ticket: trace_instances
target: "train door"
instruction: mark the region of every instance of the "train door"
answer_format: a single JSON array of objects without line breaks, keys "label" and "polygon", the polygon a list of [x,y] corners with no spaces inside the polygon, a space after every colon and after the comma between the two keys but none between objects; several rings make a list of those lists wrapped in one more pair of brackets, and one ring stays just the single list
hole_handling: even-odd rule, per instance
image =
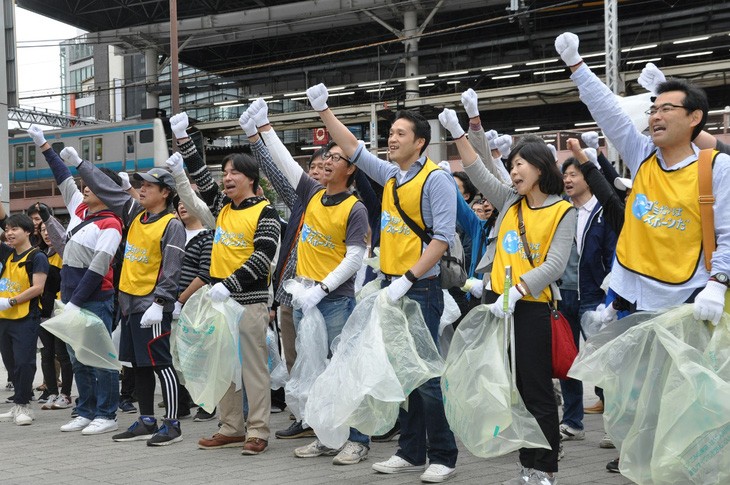
[{"label": "train door", "polygon": [[81,148],[80,159],[88,161],[93,161],[92,154],[92,137],[80,137],[80,144]]},{"label": "train door", "polygon": [[13,148],[13,152],[14,164],[13,168],[14,176],[14,182],[27,182],[26,165],[26,145],[15,145]]},{"label": "train door", "polygon": [[137,147],[136,132],[133,131],[129,132],[124,132],[124,151],[125,149],[124,159],[125,161],[123,169],[125,171],[134,171],[138,170],[137,163]]}]

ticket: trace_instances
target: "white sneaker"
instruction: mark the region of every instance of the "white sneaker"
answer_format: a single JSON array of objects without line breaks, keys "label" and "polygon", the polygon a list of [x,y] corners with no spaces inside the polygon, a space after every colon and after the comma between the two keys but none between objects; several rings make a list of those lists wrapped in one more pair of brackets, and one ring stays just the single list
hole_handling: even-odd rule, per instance
[{"label": "white sneaker", "polygon": [[339,450],[330,448],[324,445],[318,439],[307,445],[296,448],[294,451],[295,456],[299,458],[309,458],[321,456],[332,456],[337,454]]},{"label": "white sneaker", "polygon": [[534,470],[533,474],[532,474],[528,483],[530,485],[557,485],[557,478],[554,473],[553,476],[549,476],[548,473],[538,470]]},{"label": "white sneaker", "polygon": [[25,405],[19,405],[14,419],[15,424],[19,426],[31,425],[34,419],[33,413],[29,404]]},{"label": "white sneaker", "polygon": [[63,394],[59,394],[53,402],[52,409],[57,410],[62,409],[66,409],[72,406],[70,397]]},{"label": "white sneaker", "polygon": [[370,448],[359,442],[347,441],[342,450],[334,457],[333,462],[334,465],[349,465],[356,464],[366,459]]},{"label": "white sneaker", "polygon": [[502,485],[524,485],[528,484],[531,477],[534,473],[534,469],[521,467],[521,469],[518,476],[502,483]]},{"label": "white sneaker", "polygon": [[10,410],[4,413],[0,414],[0,422],[13,422],[15,419],[16,415],[18,411],[19,405],[15,405],[10,408]]},{"label": "white sneaker", "polygon": [[426,466],[422,465],[414,465],[400,457],[396,455],[394,455],[384,462],[379,462],[372,465],[372,469],[378,472],[388,474],[415,472],[422,472]]},{"label": "white sneaker", "polygon": [[42,410],[51,410],[54,403],[58,396],[59,395],[53,394],[51,394],[46,400],[42,406],[41,407]]},{"label": "white sneaker", "polygon": [[92,421],[86,418],[79,416],[59,428],[63,432],[71,432],[84,430]]},{"label": "white sneaker", "polygon": [[96,418],[87,425],[82,431],[82,435],[92,435],[101,434],[118,430],[119,428],[118,424],[116,419]]},{"label": "white sneaker", "polygon": [[615,448],[615,446],[611,438],[608,434],[604,434],[604,436],[599,443],[599,447],[602,448],[607,449],[611,449]]},{"label": "white sneaker", "polygon": [[578,440],[585,440],[585,431],[577,429],[571,427],[566,424],[561,424],[559,428],[561,436],[561,441]]},{"label": "white sneaker", "polygon": [[449,479],[455,475],[455,468],[451,468],[444,465],[438,464],[431,464],[426,470],[420,477],[422,482],[433,483],[438,483],[443,482]]}]

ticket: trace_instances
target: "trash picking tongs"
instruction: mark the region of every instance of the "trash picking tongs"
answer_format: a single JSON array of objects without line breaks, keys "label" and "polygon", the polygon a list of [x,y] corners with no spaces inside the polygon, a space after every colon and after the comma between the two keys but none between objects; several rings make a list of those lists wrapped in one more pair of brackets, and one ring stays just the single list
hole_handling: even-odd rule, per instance
[{"label": "trash picking tongs", "polygon": [[509,292],[512,285],[512,275],[511,266],[506,266],[505,271],[505,277],[503,295],[504,326],[503,343],[504,356],[505,362],[504,361],[505,368],[511,368],[511,382],[510,389],[511,403],[514,405],[518,403],[519,398],[516,381],[516,362],[515,339],[514,320],[513,313],[509,308]]}]

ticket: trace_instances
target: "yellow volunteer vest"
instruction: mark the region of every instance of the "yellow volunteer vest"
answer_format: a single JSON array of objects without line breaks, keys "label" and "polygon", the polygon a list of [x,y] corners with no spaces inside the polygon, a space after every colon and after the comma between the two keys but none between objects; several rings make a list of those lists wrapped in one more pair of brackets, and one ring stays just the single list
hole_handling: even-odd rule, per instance
[{"label": "yellow volunteer vest", "polygon": [[[57,253],[54,253],[52,256],[48,257],[48,261],[50,266],[57,267],[55,268],[61,269],[63,264],[61,256]],[[60,294],[60,290],[56,295],[56,299],[60,299],[61,298]]]},{"label": "yellow volunteer vest", "polygon": [[[423,243],[420,237],[412,231],[401,217],[395,205],[393,195],[393,187],[396,182],[395,178],[391,178],[386,182],[383,192],[381,217],[380,258],[381,271],[388,275],[402,275],[416,263],[422,254]],[[427,158],[425,164],[414,178],[402,184],[396,188],[401,208],[417,225],[425,230],[421,207],[423,190],[427,178],[435,170],[441,170],[438,166]]]},{"label": "yellow volunteer vest", "polygon": [[[519,232],[518,203],[514,203],[507,211],[499,229],[497,241],[496,254],[491,273],[491,286],[493,291],[499,294],[504,293],[504,279],[506,266],[510,265],[512,269],[512,284],[519,282],[521,276],[533,268],[526,256]],[[562,200],[549,206],[531,209],[524,198],[521,200],[526,237],[533,260],[534,268],[540,266],[544,261],[558,225],[565,215],[573,207],[567,202]],[[528,301],[552,302],[552,293],[548,285],[536,299],[529,294],[522,299]]]},{"label": "yellow volunteer vest", "polygon": [[[17,261],[13,262],[14,251],[10,254],[5,262],[5,267],[2,278],[0,278],[0,297],[11,298],[17,297],[21,293],[31,287],[31,282],[25,264],[37,253],[37,249],[29,249],[22,258]],[[30,300],[16,305],[6,310],[0,312],[0,319],[5,319],[16,320],[28,316],[30,309]]]},{"label": "yellow volunteer vest", "polygon": [[691,279],[695,272],[701,256],[702,246],[702,235],[700,211],[698,196],[698,165],[696,161],[678,170],[667,171],[663,169],[655,153],[643,161],[636,173],[632,191],[626,203],[624,225],[617,242],[616,253],[619,264],[630,271],[662,283],[680,285]]},{"label": "yellow volunteer vest", "polygon": [[133,221],[128,232],[120,278],[119,289],[125,293],[135,296],[145,296],[153,292],[157,282],[162,263],[162,256],[161,239],[170,221],[175,218],[171,213],[166,214],[153,223],[143,224],[141,220],[146,212],[142,211]]},{"label": "yellow volunteer vest", "polygon": [[320,282],[333,270],[337,267],[344,258],[346,253],[346,244],[345,244],[348,221],[351,211],[358,199],[352,194],[337,205],[328,206],[322,205],[322,198],[325,193],[325,188],[314,195],[307,205],[298,243],[298,251],[296,272],[298,276],[306,277]]},{"label": "yellow volunteer vest", "polygon": [[245,209],[236,210],[232,208],[230,203],[223,207],[218,216],[211,254],[210,276],[214,278],[223,279],[228,277],[250,257],[254,249],[253,243],[254,235],[262,211],[268,205],[268,201],[263,200]]}]

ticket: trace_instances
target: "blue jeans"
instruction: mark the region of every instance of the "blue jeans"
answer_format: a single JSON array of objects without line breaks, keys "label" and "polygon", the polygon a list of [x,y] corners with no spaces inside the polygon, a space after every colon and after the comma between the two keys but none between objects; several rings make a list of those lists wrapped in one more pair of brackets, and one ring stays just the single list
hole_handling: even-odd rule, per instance
[{"label": "blue jeans", "polygon": [[36,358],[38,334],[40,323],[40,317],[36,311],[35,314],[16,320],[0,320],[0,339],[6,338],[10,341],[14,364],[13,384],[15,388],[14,397],[14,404],[25,405],[29,404],[33,395],[33,381],[36,370]]},{"label": "blue jeans", "polygon": [[[96,418],[115,419],[119,403],[119,371],[97,368],[85,365],[78,361],[72,348],[67,346],[72,363],[73,370],[79,395],[77,409],[79,416],[92,420]],[[113,300],[103,301],[92,301],[84,303],[81,308],[85,309],[98,316],[102,320],[111,336]]]},{"label": "blue jeans", "polygon": [[[424,465],[428,456],[430,464],[440,464],[451,468],[455,467],[458,454],[454,436],[446,419],[440,383],[440,378],[432,378],[412,392],[408,397],[408,411],[399,410],[399,420],[401,427],[398,450],[395,454],[414,465]],[[438,328],[444,306],[442,289],[438,278],[418,280],[405,295],[419,304],[426,324],[438,349]],[[385,280],[382,287],[388,286],[389,282]]]},{"label": "blue jeans", "polygon": [[[341,333],[344,326],[355,307],[356,301],[354,296],[334,295],[326,295],[320,302],[317,307],[323,315],[327,331],[329,354],[331,358],[331,349],[332,343]],[[369,437],[354,428],[350,428],[349,440],[363,444],[369,447]],[[299,323],[303,317],[303,312],[299,309],[295,309],[293,313],[294,327],[298,330]]]}]

